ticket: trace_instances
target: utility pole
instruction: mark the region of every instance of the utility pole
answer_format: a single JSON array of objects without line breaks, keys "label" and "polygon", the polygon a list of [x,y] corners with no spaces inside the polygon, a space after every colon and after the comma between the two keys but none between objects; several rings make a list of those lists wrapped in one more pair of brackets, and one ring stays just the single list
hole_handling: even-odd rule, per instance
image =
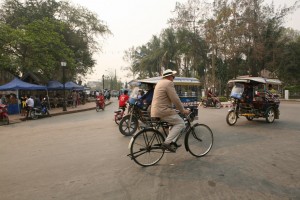
[{"label": "utility pole", "polygon": [[215,49],[213,44],[212,49],[212,78],[213,90],[214,94],[216,92],[215,89]]}]

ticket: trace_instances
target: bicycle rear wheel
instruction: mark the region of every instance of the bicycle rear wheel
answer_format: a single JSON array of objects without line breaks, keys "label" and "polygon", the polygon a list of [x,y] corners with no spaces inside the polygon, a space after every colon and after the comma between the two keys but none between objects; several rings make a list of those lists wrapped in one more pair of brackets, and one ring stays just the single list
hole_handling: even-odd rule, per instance
[{"label": "bicycle rear wheel", "polygon": [[161,147],[162,142],[163,144],[164,139],[163,135],[158,131],[153,129],[144,129],[136,134],[131,140],[129,145],[130,151],[130,157],[138,164],[145,167],[154,165],[158,162],[160,161],[164,154],[164,150]]},{"label": "bicycle rear wheel", "polygon": [[207,125],[201,124],[194,124],[191,128],[189,132],[187,134],[185,140],[188,151],[194,156],[199,157],[205,156],[211,149],[213,145],[213,140],[214,140],[212,131],[211,130]]}]

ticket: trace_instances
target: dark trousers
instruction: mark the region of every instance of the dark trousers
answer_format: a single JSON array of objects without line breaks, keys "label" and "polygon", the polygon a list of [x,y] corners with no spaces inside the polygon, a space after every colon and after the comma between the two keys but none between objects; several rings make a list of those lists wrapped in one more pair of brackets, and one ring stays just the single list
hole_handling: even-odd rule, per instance
[{"label": "dark trousers", "polygon": [[27,111],[26,115],[26,119],[28,119],[29,114],[32,109],[32,107],[27,106],[26,109]]}]

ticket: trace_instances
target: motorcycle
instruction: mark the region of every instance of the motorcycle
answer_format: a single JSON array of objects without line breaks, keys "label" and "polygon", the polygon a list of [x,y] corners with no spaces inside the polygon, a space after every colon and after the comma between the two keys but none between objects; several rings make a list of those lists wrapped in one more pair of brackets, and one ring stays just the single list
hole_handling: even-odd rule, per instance
[{"label": "motorcycle", "polygon": [[42,102],[40,107],[35,107],[30,110],[29,116],[33,119],[34,119],[34,120],[39,118],[40,117],[46,116],[50,116],[50,114],[48,110],[46,99],[44,98]]},{"label": "motorcycle", "polygon": [[9,119],[8,114],[7,105],[3,104],[0,104],[0,123],[1,121],[4,125],[8,125],[9,123]]},{"label": "motorcycle", "polygon": [[120,120],[122,119],[125,113],[125,111],[126,107],[121,107],[116,111],[114,111],[115,115],[114,116],[114,120],[117,125],[119,125]]},{"label": "motorcycle", "polygon": [[207,98],[203,98],[202,100],[202,104],[204,108],[208,107],[212,107],[220,109],[221,107],[221,103],[218,97],[209,97]]},{"label": "motorcycle", "polygon": [[131,97],[130,96],[128,103],[129,105],[128,110],[128,114],[123,117],[119,123],[119,130],[121,133],[122,134],[126,136],[130,136],[134,134],[137,130],[139,128],[140,130],[139,121],[140,121],[146,126],[147,126],[151,123],[151,119],[150,114],[145,107],[142,107],[140,101]]},{"label": "motorcycle", "polygon": [[101,108],[103,111],[105,107],[105,99],[103,95],[99,95],[101,96],[97,96],[96,101],[96,111],[99,112]]}]

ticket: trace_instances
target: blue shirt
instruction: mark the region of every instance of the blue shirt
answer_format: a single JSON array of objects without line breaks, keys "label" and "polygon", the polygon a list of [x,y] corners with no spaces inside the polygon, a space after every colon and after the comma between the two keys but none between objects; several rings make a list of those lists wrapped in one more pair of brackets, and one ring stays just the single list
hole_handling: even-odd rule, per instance
[{"label": "blue shirt", "polygon": [[151,105],[153,97],[154,92],[154,88],[152,89],[151,89],[145,94],[141,97],[142,100],[146,100],[146,103],[149,105]]}]

